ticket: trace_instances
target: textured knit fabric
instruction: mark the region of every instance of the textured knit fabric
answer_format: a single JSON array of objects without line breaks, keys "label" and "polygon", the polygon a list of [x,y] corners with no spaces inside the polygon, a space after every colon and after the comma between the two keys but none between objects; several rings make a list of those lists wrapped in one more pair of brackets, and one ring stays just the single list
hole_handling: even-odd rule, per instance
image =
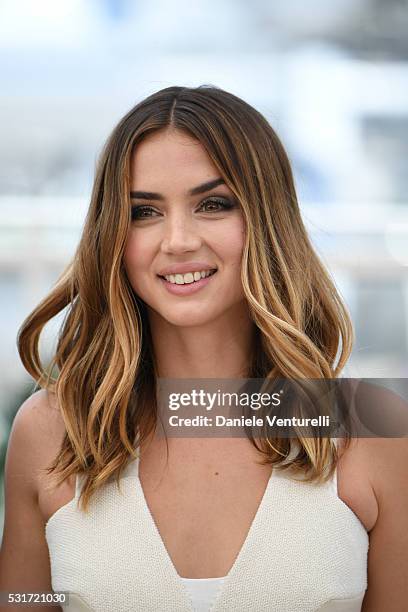
[{"label": "textured knit fabric", "polygon": [[[243,546],[210,607],[211,612],[356,612],[360,610],[367,584],[368,535],[364,527],[352,510],[338,498],[336,477],[323,485],[297,481],[274,469]],[[69,611],[77,612],[193,612],[193,606],[188,592],[169,556],[147,505],[138,475],[139,459],[130,462],[124,471],[118,488],[114,480],[106,484],[91,500],[89,510],[85,513],[77,507],[82,478],[77,478],[75,497],[52,516],[46,526],[46,537],[49,548],[53,589],[72,593]]]},{"label": "textured knit fabric", "polygon": [[208,612],[212,604],[215,599],[220,588],[225,580],[225,577],[220,577],[218,578],[206,578],[198,579],[180,578],[182,581],[188,592],[193,605],[194,610],[197,612]]}]

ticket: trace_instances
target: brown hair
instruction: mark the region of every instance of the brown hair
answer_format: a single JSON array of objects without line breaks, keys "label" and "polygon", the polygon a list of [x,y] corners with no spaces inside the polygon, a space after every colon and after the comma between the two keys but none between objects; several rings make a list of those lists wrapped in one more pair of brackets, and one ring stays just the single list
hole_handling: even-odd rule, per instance
[{"label": "brown hair", "polygon": [[[131,222],[130,189],[130,160],[133,151],[145,136],[160,129],[171,128],[182,130],[200,141],[222,177],[241,205],[246,225],[246,236],[241,269],[242,284],[258,336],[258,344],[249,373],[250,377],[302,379],[332,379],[339,375],[351,351],[352,331],[348,314],[331,279],[314,252],[301,219],[290,163],[278,136],[262,115],[238,97],[211,85],[195,88],[170,87],[153,94],[135,106],[119,123],[106,143],[98,164],[90,205],[79,245],[72,261],[49,294],[25,320],[19,332],[18,345],[23,364],[39,385],[55,393],[66,427],[66,433],[60,452],[48,471],[57,475],[60,482],[72,474],[84,472],[86,476],[81,501],[85,509],[93,493],[114,473],[118,478],[130,455],[135,455],[134,441],[137,429],[139,445],[154,431],[157,420],[154,357],[144,304],[133,291],[124,269],[123,252]],[[298,437],[297,451],[290,462],[295,471],[306,473],[309,480],[329,478],[335,466],[336,448],[332,440]],[[41,332],[46,322],[66,308],[66,314],[52,363],[47,369],[41,363],[38,346]],[[271,464],[280,465],[295,448],[294,439],[265,439],[259,448]]]}]

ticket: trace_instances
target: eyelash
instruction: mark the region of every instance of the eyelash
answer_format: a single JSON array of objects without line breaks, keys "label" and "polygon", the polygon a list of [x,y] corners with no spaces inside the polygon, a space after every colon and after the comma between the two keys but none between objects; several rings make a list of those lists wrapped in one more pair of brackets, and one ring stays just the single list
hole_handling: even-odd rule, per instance
[{"label": "eyelash", "polygon": [[[219,204],[222,208],[218,210],[212,211],[204,211],[207,212],[211,212],[215,213],[222,212],[222,210],[229,210],[235,207],[235,204],[228,200],[223,198],[212,197],[205,200],[200,204],[200,207],[213,203]],[[133,205],[131,209],[131,219],[134,220],[150,219],[155,217],[153,216],[147,216],[143,217],[137,216],[137,213],[148,210],[152,210],[156,212],[151,206],[145,205]]]}]

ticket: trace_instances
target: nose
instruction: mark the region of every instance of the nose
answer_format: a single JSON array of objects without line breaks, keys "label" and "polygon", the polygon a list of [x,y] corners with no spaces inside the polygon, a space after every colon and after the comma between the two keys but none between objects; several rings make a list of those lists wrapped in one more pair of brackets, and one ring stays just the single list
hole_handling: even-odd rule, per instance
[{"label": "nose", "polygon": [[188,215],[178,215],[167,219],[165,224],[163,237],[161,245],[162,252],[169,254],[175,254],[198,250],[203,242],[195,224],[194,219],[188,218]]}]

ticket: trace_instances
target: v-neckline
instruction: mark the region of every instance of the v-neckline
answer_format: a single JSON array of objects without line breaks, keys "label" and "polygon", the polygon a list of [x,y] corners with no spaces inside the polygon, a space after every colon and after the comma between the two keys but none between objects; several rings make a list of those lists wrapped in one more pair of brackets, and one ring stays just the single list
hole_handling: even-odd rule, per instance
[{"label": "v-neckline", "polygon": [[[267,498],[270,492],[271,483],[276,471],[273,467],[260,502],[250,525],[243,543],[229,571],[224,577],[216,596],[209,608],[209,612],[216,612],[216,608],[229,586],[234,576],[242,563],[246,553],[254,537],[254,533],[259,522],[265,510]],[[148,505],[140,479],[139,475],[140,449],[136,458],[133,460],[135,472],[137,489],[141,497],[141,506],[144,512],[145,517],[152,528],[153,533],[160,546],[164,563],[172,569],[173,576],[178,584],[180,589],[186,597],[191,611],[194,611],[191,600],[182,578],[179,574],[169,553],[161,535]]]}]

